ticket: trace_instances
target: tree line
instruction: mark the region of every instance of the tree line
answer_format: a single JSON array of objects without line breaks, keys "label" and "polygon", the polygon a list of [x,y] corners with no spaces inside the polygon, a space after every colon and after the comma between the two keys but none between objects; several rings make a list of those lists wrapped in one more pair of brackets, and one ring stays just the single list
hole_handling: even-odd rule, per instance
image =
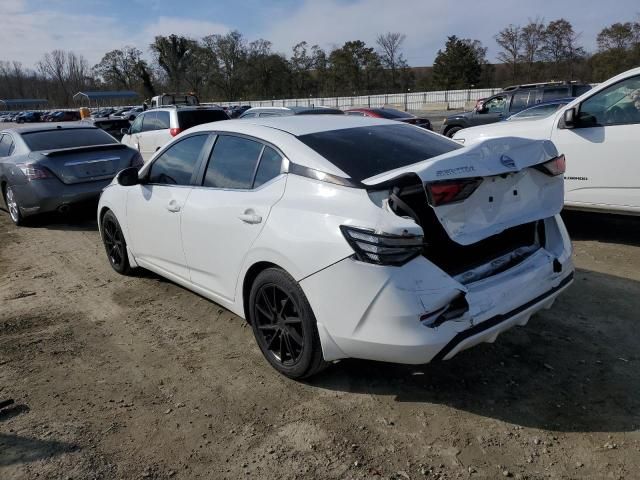
[{"label": "tree line", "polygon": [[238,31],[211,35],[198,39],[177,35],[157,36],[149,46],[148,57],[137,47],[127,46],[107,52],[96,65],[91,66],[83,56],[70,51],[55,50],[44,55],[34,68],[25,68],[19,61],[0,61],[0,98],[46,98],[51,105],[71,105],[73,93],[83,90],[135,90],[145,99],[164,91],[193,91],[203,99],[223,101],[280,98],[329,97],[439,89],[463,89],[556,79],[569,80],[600,81],[640,63],[640,22],[615,23],[602,29],[597,38],[598,50],[590,55],[581,44],[581,36],[565,18],[546,22],[536,18],[525,25],[509,25],[495,35],[499,64],[491,64],[487,59],[487,48],[478,40],[451,36],[437,53],[432,68],[410,68],[403,52],[405,34],[393,32],[378,35],[373,46],[359,40],[349,41],[329,51],[303,41],[293,46],[288,55],[275,51],[270,41],[262,39],[249,41]]}]

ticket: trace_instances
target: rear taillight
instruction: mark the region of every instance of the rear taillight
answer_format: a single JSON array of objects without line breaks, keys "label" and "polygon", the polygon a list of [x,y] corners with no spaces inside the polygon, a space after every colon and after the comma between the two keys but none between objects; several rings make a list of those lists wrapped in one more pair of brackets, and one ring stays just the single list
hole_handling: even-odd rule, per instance
[{"label": "rear taillight", "polygon": [[340,226],[341,230],[347,241],[354,250],[356,258],[361,261],[381,265],[401,265],[415,257],[421,253],[423,246],[423,235],[401,235],[379,234],[369,230],[344,226]]},{"label": "rear taillight", "polygon": [[181,133],[182,129],[180,128],[171,128],[169,131],[171,136],[174,137]]},{"label": "rear taillight", "polygon": [[130,164],[130,167],[134,167],[138,169],[138,170],[144,166],[144,161],[140,153],[136,152],[133,157]]},{"label": "rear taillight", "polygon": [[478,187],[482,181],[479,177],[472,179],[463,179],[426,183],[425,186],[429,200],[429,204],[435,207],[462,201],[469,197]]},{"label": "rear taillight", "polygon": [[53,174],[46,168],[42,166],[35,164],[19,164],[15,166],[17,166],[22,172],[29,182],[30,181],[40,179],[44,179],[53,178]]},{"label": "rear taillight", "polygon": [[547,174],[552,176],[556,176],[564,174],[566,170],[566,163],[565,156],[562,154],[542,164],[536,165],[535,168]]}]

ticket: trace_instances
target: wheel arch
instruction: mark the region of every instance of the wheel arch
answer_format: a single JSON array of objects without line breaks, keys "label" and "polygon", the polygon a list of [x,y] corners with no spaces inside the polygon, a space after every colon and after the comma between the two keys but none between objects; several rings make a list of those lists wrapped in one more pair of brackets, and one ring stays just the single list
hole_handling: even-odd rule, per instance
[{"label": "wheel arch", "polygon": [[286,270],[277,264],[267,261],[259,261],[250,266],[245,273],[242,284],[242,307],[245,320],[250,323],[249,309],[249,305],[248,305],[251,288],[258,275],[263,271],[270,268],[276,268],[286,272]]}]

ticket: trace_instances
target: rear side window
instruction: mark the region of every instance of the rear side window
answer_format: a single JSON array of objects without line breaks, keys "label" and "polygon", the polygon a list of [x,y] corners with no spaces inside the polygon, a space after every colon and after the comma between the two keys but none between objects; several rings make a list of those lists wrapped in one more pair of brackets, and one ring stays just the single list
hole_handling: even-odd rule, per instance
[{"label": "rear side window", "polygon": [[13,138],[6,134],[1,136],[0,141],[0,157],[6,157],[11,155],[14,149],[14,144],[12,139]]},{"label": "rear side window", "polygon": [[206,170],[203,186],[208,187],[236,189],[248,189],[252,188],[255,169],[263,147],[261,143],[245,138],[226,135],[221,135],[217,139]]},{"label": "rear side window", "polygon": [[167,149],[152,165],[149,176],[149,183],[156,184],[181,185],[190,185],[193,173],[208,135],[196,135],[184,139],[176,143]]},{"label": "rear side window", "polygon": [[45,131],[23,133],[22,138],[31,151],[53,150],[86,146],[101,145],[119,143],[115,139],[101,129],[95,128],[75,128],[73,129],[53,129]]},{"label": "rear side window", "polygon": [[551,100],[558,98],[562,98],[570,96],[570,91],[569,87],[556,87],[552,88],[544,88],[543,93],[542,101],[546,101]]},{"label": "rear side window", "polygon": [[155,121],[156,129],[160,130],[163,129],[169,129],[170,127],[170,113],[165,111],[159,111],[161,112],[156,112],[156,119]]},{"label": "rear side window", "polygon": [[407,166],[463,147],[446,138],[409,125],[399,124],[351,128],[316,133],[299,136],[298,139],[331,162],[353,179],[359,181],[398,168]]},{"label": "rear side window", "polygon": [[178,118],[179,126],[183,131],[198,125],[223,120],[228,120],[229,118],[227,114],[222,110],[188,110],[186,111],[178,111]]},{"label": "rear side window", "polygon": [[142,127],[141,131],[144,132],[156,130],[156,126],[157,114],[159,112],[150,112],[146,113],[143,120]]},{"label": "rear side window", "polygon": [[279,175],[281,171],[282,159],[281,155],[272,148],[267,146],[265,147],[260,160],[253,185],[253,188],[256,188]]}]

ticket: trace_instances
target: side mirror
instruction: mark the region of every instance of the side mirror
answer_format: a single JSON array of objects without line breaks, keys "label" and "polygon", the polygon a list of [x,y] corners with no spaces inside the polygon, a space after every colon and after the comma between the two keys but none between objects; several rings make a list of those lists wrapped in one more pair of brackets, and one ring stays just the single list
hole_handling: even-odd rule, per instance
[{"label": "side mirror", "polygon": [[577,123],[577,112],[576,108],[570,108],[565,110],[563,116],[563,127],[569,129],[574,128]]},{"label": "side mirror", "polygon": [[130,133],[130,128],[121,128],[120,133],[123,135],[129,135]]},{"label": "side mirror", "polygon": [[117,181],[119,185],[124,186],[131,186],[139,184],[140,180],[138,174],[138,169],[135,167],[130,167],[120,171],[117,175]]}]

